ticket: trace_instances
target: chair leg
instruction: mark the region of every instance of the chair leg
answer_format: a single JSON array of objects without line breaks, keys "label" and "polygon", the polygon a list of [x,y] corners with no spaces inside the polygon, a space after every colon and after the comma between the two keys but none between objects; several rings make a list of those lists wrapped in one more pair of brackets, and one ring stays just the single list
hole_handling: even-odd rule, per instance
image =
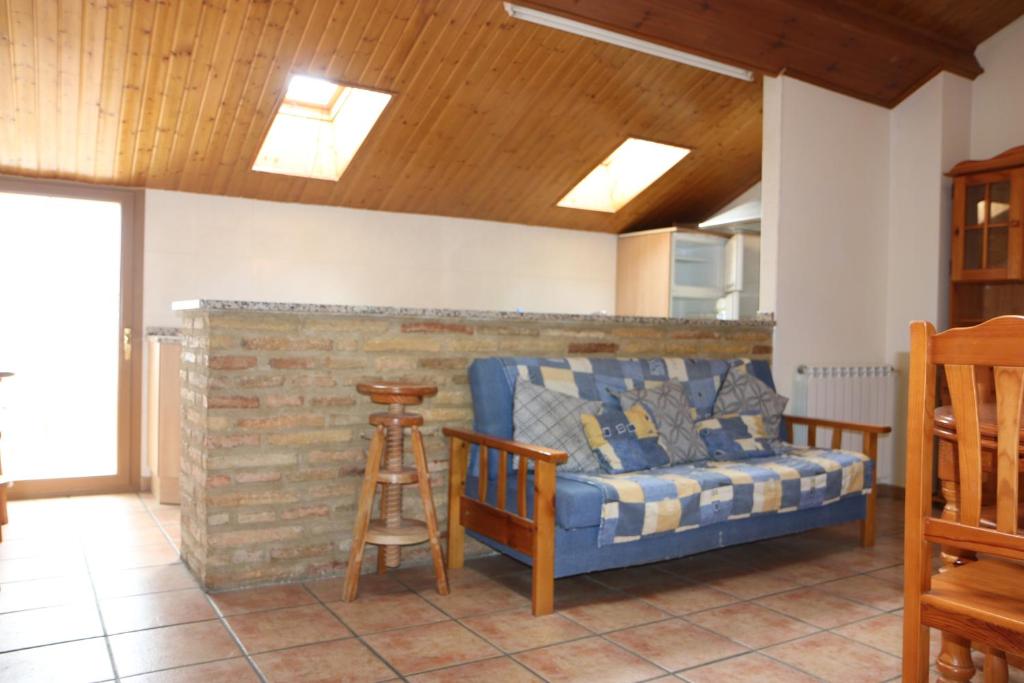
[{"label": "chair leg", "polygon": [[425,521],[427,526],[437,585],[439,595],[448,595],[449,589],[439,535],[436,513],[432,495],[425,451],[421,434],[418,428],[414,426],[411,430],[412,449],[418,473],[418,486],[424,510]]},{"label": "chair leg", "polygon": [[929,628],[921,625],[919,620],[920,606],[911,604],[904,609],[903,626],[903,675],[902,680],[906,683],[925,683],[929,680],[930,658],[929,645],[930,647]]},{"label": "chair leg", "polygon": [[1008,679],[1008,667],[1005,652],[990,648],[986,652],[984,663],[984,683],[1007,683]]},{"label": "chair leg", "polygon": [[367,534],[384,444],[383,427],[377,426],[368,451],[367,463],[359,499],[353,537],[342,595],[342,601],[350,602],[356,598],[361,567]]}]

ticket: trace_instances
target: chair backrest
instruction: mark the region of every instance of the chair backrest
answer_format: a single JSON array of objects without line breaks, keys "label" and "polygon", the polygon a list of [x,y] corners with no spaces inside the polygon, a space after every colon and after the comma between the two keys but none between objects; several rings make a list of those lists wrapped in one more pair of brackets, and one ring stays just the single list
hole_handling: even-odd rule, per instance
[{"label": "chair backrest", "polygon": [[[1018,482],[1022,403],[1024,396],[1024,316],[1002,316],[969,328],[955,328],[939,334],[929,322],[912,322],[908,408],[907,475],[907,556],[924,550],[924,543],[937,543],[1024,560],[1024,537],[1018,535]],[[955,420],[959,483],[959,521],[930,519],[936,368],[943,366]],[[996,529],[981,526],[983,463],[986,448],[990,454],[995,446]],[[994,405],[978,390],[989,370],[994,380]]]}]

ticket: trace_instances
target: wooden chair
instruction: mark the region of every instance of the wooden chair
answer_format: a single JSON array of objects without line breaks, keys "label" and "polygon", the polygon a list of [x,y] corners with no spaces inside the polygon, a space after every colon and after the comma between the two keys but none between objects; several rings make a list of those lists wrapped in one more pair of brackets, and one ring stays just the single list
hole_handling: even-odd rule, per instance
[{"label": "wooden chair", "polygon": [[[985,681],[1007,681],[1006,652],[1024,653],[1024,564],[1024,536],[1019,534],[1019,489],[1022,397],[1024,393],[1024,317],[1006,315],[970,328],[958,328],[937,334],[930,322],[912,322],[908,409],[904,607],[903,680],[912,683],[927,681],[930,661],[928,627],[936,628],[968,642],[982,644],[986,647]],[[931,517],[936,367],[944,366],[955,419],[960,504],[957,521]],[[932,543],[986,555],[933,576],[931,567]],[[991,366],[994,375],[996,430],[982,430],[978,377]],[[995,475],[995,529],[982,524],[983,457],[996,460],[984,466]]]}]

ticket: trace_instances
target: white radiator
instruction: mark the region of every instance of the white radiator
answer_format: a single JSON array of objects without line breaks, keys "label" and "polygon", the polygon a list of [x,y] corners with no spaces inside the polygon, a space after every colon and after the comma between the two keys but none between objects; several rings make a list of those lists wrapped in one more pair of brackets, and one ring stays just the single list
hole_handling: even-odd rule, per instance
[{"label": "white radiator", "polygon": [[[886,365],[868,366],[814,366],[802,365],[798,367],[794,388],[793,413],[810,417],[883,425],[892,425],[897,386],[897,373],[894,367]],[[879,440],[878,453],[880,462],[891,463],[892,446],[891,438],[884,436]],[[846,433],[841,448],[858,451],[862,449],[861,435]],[[831,429],[820,428],[817,435],[817,445],[827,447],[831,444]],[[805,431],[803,427],[795,428],[794,439],[802,444]]]}]

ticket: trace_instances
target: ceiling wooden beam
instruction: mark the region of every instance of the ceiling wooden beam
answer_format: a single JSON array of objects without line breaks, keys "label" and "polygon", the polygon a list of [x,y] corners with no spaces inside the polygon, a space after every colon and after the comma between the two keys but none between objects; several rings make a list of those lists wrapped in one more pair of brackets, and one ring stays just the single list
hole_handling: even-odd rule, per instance
[{"label": "ceiling wooden beam", "polygon": [[891,108],[926,80],[942,69],[972,79],[983,71],[973,53],[974,46],[961,44],[891,16],[875,13],[844,0],[586,0],[519,0],[519,4],[773,76],[783,73],[855,97]]}]

